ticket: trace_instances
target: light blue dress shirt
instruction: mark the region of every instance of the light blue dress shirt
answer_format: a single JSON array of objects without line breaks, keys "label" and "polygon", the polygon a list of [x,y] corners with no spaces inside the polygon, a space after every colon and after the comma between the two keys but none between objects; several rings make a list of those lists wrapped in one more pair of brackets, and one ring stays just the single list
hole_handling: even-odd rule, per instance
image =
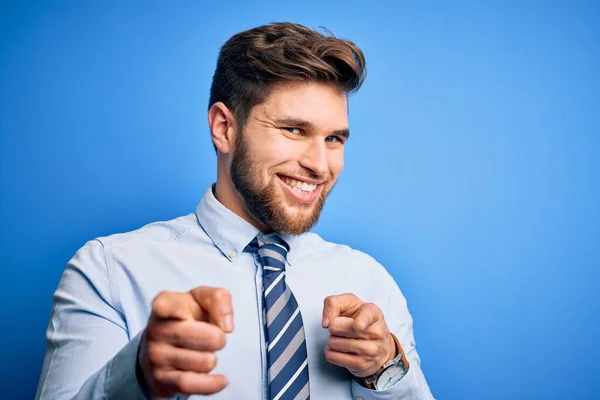
[{"label": "light blue dress shirt", "polygon": [[[262,316],[262,269],[255,255],[242,251],[258,232],[256,228],[223,206],[209,189],[194,213],[166,222],[157,222],[132,232],[95,239],[85,244],[69,262],[55,293],[52,314],[47,333],[47,349],[37,394],[37,399],[144,399],[136,378],[136,358],[140,337],[149,317],[152,299],[163,290],[185,292],[199,286],[223,287],[232,292],[235,332],[228,334],[226,347],[217,353],[218,364],[213,372],[227,375],[229,385],[219,393],[207,397],[218,399],[265,399],[267,395],[266,355]],[[316,400],[357,399],[373,400],[394,399],[419,400],[433,398],[421,369],[413,335],[412,321],[405,299],[392,278],[380,264],[367,255],[348,247],[327,242],[312,232],[299,236],[281,235],[290,246],[286,281],[293,291],[302,312],[306,337],[310,377],[311,398]],[[328,295],[353,292],[365,302],[372,302],[382,309],[390,330],[396,334],[410,362],[410,369],[406,376],[392,388],[379,392],[365,388],[354,382],[346,369],[328,363],[323,356],[329,333],[321,327],[323,302]]]}]

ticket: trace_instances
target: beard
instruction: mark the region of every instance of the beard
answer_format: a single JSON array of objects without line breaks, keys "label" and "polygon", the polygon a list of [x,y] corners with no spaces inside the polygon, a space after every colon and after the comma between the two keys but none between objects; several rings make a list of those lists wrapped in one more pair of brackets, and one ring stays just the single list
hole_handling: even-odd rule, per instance
[{"label": "beard", "polygon": [[[294,235],[299,235],[309,231],[318,221],[328,195],[332,188],[323,188],[318,198],[311,204],[305,204],[297,203],[296,206],[304,211],[293,214],[287,211],[286,199],[277,194],[278,190],[277,178],[273,175],[266,186],[261,188],[259,184],[260,172],[253,161],[242,131],[239,133],[231,164],[230,177],[235,188],[240,194],[250,216],[279,233]],[[313,173],[308,173],[310,177],[315,179],[319,178]]]}]

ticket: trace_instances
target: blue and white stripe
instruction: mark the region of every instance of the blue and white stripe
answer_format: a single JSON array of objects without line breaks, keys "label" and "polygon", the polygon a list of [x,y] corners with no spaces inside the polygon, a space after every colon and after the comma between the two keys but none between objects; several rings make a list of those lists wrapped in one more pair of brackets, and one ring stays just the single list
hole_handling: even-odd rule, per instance
[{"label": "blue and white stripe", "polygon": [[305,336],[301,312],[292,291],[286,284],[285,277],[285,266],[286,258],[289,247],[285,241],[275,233],[266,237],[260,235],[247,247],[258,252],[263,266],[263,293],[266,316],[267,358],[270,400],[305,400],[310,398],[308,363]]}]

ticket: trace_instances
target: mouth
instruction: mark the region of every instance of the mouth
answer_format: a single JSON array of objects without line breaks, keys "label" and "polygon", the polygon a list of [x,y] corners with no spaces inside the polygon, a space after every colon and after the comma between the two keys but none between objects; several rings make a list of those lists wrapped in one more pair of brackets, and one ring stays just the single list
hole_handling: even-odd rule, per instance
[{"label": "mouth", "polygon": [[299,179],[277,174],[282,186],[288,195],[300,203],[309,204],[313,203],[318,197],[322,189],[323,183],[321,182],[309,182]]}]

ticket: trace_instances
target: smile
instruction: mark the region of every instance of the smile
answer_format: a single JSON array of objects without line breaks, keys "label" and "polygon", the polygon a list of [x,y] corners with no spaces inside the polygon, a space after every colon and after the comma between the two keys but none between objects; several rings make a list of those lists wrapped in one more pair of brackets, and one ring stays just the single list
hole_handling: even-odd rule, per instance
[{"label": "smile", "polygon": [[293,199],[294,201],[305,204],[312,204],[319,196],[323,185],[319,183],[310,183],[282,175],[277,175],[281,183],[282,187],[289,197]]},{"label": "smile", "polygon": [[309,183],[297,180],[287,177],[283,176],[280,176],[281,180],[284,182],[294,190],[300,193],[302,192],[311,193],[315,191],[318,185],[314,184],[309,184]]}]

